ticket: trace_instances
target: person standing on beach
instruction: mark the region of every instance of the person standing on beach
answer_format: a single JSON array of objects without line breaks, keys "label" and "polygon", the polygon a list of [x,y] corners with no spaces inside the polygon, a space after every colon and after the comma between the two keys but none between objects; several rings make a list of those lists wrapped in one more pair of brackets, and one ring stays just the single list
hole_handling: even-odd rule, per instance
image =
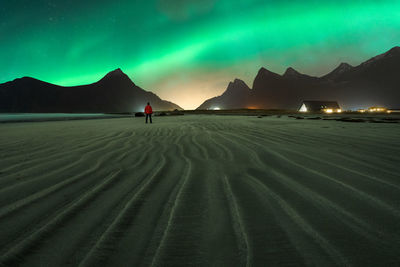
[{"label": "person standing on beach", "polygon": [[145,108],[144,112],[145,112],[146,119],[146,123],[148,123],[148,118],[150,118],[150,123],[152,123],[152,117],[151,117],[153,112],[152,111],[152,107],[151,107],[149,102],[148,102],[146,107]]}]

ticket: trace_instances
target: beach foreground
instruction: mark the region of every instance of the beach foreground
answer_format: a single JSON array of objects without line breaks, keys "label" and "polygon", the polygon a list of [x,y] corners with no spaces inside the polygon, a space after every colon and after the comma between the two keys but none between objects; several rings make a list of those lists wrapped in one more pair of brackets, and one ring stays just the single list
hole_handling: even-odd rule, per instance
[{"label": "beach foreground", "polygon": [[399,173],[400,151],[400,123],[355,123],[315,120],[298,120],[286,117],[187,115],[174,117],[156,117],[153,124],[144,124],[144,118],[128,118],[32,123],[13,123],[0,125],[0,265],[19,266],[222,266],[394,266],[400,264],[400,177]]}]

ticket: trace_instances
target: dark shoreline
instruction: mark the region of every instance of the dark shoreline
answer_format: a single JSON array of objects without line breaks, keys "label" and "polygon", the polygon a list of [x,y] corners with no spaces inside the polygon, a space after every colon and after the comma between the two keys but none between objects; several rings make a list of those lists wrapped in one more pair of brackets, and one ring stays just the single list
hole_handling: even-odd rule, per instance
[{"label": "dark shoreline", "polygon": [[[154,112],[154,117],[163,116],[188,115],[209,115],[232,116],[256,116],[260,117],[277,116],[277,117],[284,116],[300,119],[314,119],[329,120],[348,121],[363,120],[373,122],[374,119],[379,119],[383,122],[396,122],[400,121],[400,114],[396,113],[369,113],[347,112],[331,114],[321,113],[304,113],[287,110],[253,110],[240,109],[236,110],[183,110],[176,114],[172,111],[158,111]],[[135,113],[101,113],[97,114],[61,113],[0,113],[0,124],[7,123],[38,122],[82,120],[103,119],[126,118],[135,118]],[[15,118],[2,118],[2,115],[15,115]]]},{"label": "dark shoreline", "polygon": [[[30,117],[26,118],[22,117],[24,114],[29,115],[39,115],[35,113],[17,113],[11,114],[13,113],[1,114],[0,112],[0,124],[7,123],[12,123],[35,122],[45,122],[60,121],[81,120],[104,119],[124,118],[133,116],[130,114],[82,114],[82,115],[71,113],[72,114],[56,113],[52,114],[52,113],[47,114],[43,113],[43,117]],[[13,118],[7,119],[1,118],[1,115],[21,115],[21,118]],[[49,116],[50,114],[54,115],[58,114],[61,116]]]}]

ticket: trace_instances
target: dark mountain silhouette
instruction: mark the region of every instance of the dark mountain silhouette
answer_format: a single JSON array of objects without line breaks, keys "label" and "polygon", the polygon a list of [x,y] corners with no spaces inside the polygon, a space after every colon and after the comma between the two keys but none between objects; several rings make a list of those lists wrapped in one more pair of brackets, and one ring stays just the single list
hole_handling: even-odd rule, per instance
[{"label": "dark mountain silhouette", "polygon": [[230,82],[225,92],[220,96],[212,98],[204,102],[198,109],[207,109],[208,107],[212,108],[216,108],[219,106],[213,106],[212,103],[218,103],[223,100],[226,104],[224,106],[225,109],[233,109],[243,105],[247,106],[250,102],[249,101],[250,89],[243,80],[236,79],[232,82]]},{"label": "dark mountain silhouette", "polygon": [[282,76],[283,77],[287,79],[302,80],[315,80],[315,77],[309,76],[301,73],[291,67],[288,67],[285,72]]},{"label": "dark mountain silhouette", "polygon": [[341,106],[345,109],[352,109],[377,105],[392,108],[398,108],[400,100],[400,77],[399,73],[400,65],[400,47],[395,47],[385,53],[372,58],[358,66],[354,67],[346,63],[342,63],[335,69],[331,72],[321,77],[314,77],[303,74],[292,68],[288,68],[282,76],[278,74],[270,71],[265,68],[261,68],[258,72],[253,83],[253,88],[247,91],[247,95],[242,95],[235,99],[232,94],[227,94],[229,87],[221,96],[210,99],[204,102],[198,109],[211,109],[214,107],[219,107],[223,109],[245,108],[280,109],[297,109],[303,100],[329,100],[338,101]]},{"label": "dark mountain silhouette", "polygon": [[161,100],[158,96],[135,85],[128,76],[119,69],[116,69],[105,76],[97,82],[87,85],[68,87],[59,86],[28,77],[21,78],[0,85],[0,112],[49,113],[115,113],[141,111],[149,101],[155,110],[172,110],[181,108],[175,104],[167,101]]},{"label": "dark mountain silhouette", "polygon": [[338,67],[328,74],[322,77],[323,78],[334,81],[335,80],[339,77],[344,73],[352,69],[354,67],[346,63],[341,63]]}]

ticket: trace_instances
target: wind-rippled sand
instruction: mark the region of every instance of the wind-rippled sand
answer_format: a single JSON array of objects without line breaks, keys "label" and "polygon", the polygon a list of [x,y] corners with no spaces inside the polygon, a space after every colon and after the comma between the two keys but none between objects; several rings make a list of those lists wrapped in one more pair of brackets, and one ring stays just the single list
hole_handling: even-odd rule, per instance
[{"label": "wind-rippled sand", "polygon": [[400,124],[345,123],[334,121],[317,121],[270,117],[216,116],[189,115],[176,117],[156,117],[153,124],[146,125],[143,118],[132,118],[57,122],[0,124],[0,265],[11,266],[285,266],[398,266],[400,262]]}]

